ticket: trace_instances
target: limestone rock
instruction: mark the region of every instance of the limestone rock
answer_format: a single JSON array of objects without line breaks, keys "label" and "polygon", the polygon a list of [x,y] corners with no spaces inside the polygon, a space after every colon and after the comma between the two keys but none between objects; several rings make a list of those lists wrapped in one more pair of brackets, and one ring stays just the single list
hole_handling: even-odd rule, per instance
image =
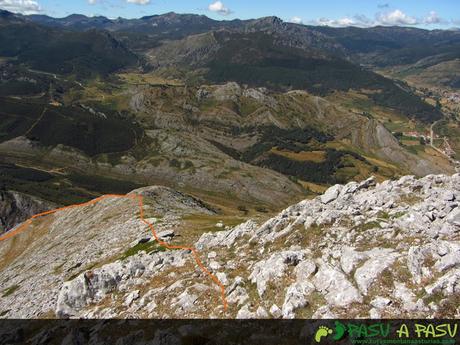
[{"label": "limestone rock", "polygon": [[[186,244],[195,250],[167,249],[136,252],[140,238],[143,245],[152,242],[151,230],[132,213],[132,206],[120,201],[107,199],[89,207],[63,211],[34,224],[36,232],[41,234],[34,243],[13,260],[8,256],[12,246],[26,242],[0,242],[0,256],[10,261],[1,270],[0,290],[6,293],[0,300],[0,310],[7,311],[4,316],[14,318],[33,318],[54,310],[59,317],[86,318],[122,317],[185,318],[289,318],[312,313],[314,318],[407,317],[421,318],[442,317],[455,318],[460,312],[453,296],[460,293],[460,247],[458,219],[460,195],[460,174],[451,176],[431,175],[420,178],[410,176],[378,183],[374,179],[333,186],[321,197],[300,201],[260,224],[251,219],[239,225],[202,234],[198,241]],[[158,215],[155,226],[159,234],[176,232],[186,238],[181,225],[182,217],[193,210],[207,214],[215,214],[205,204],[169,189],[148,187],[135,192],[161,202],[162,206],[146,203],[145,213]],[[231,87],[219,91],[237,97],[261,97],[253,92],[240,94]],[[230,308],[225,312],[221,299],[221,283],[225,288],[225,296]],[[180,204],[174,212],[162,213],[176,203]]]},{"label": "limestone rock", "polygon": [[317,290],[324,294],[325,298],[331,305],[344,307],[354,302],[362,303],[362,297],[359,292],[341,271],[327,264],[322,264],[318,272],[314,277],[313,282]]},{"label": "limestone rock", "polygon": [[290,319],[295,318],[295,310],[299,308],[305,307],[308,303],[308,295],[316,289],[313,284],[307,281],[305,281],[300,283],[296,283],[288,287],[282,309],[283,318]]},{"label": "limestone rock", "polygon": [[139,290],[135,290],[127,295],[125,300],[124,305],[128,307],[132,304],[134,300],[138,299],[140,296],[140,292]]},{"label": "limestone rock", "polygon": [[282,317],[282,310],[275,304],[273,304],[270,308],[270,314],[271,314],[273,318],[277,319]]},{"label": "limestone rock", "polygon": [[370,258],[361,266],[357,269],[354,275],[355,280],[362,294],[367,295],[368,289],[375,279],[388,267],[394,262],[398,255],[391,250],[383,249],[376,249],[372,251],[365,254]]},{"label": "limestone rock", "polygon": [[337,199],[343,187],[344,186],[339,185],[335,185],[335,186],[329,188],[320,198],[322,203],[327,204]]},{"label": "limestone rock", "polygon": [[257,317],[256,313],[252,312],[249,310],[249,306],[246,304],[239,310],[236,316],[236,319],[253,319],[257,318]]},{"label": "limestone rock", "polygon": [[300,251],[285,251],[274,254],[266,260],[262,260],[255,265],[253,270],[249,278],[251,281],[257,285],[257,290],[260,297],[262,297],[266,289],[268,282],[282,277],[289,264],[297,263],[301,261],[305,254],[304,252]]}]

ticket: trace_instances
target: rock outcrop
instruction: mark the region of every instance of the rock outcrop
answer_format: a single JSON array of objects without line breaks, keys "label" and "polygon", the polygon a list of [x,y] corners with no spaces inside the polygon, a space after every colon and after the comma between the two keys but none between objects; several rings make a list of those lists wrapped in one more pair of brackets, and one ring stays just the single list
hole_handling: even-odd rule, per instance
[{"label": "rock outcrop", "polygon": [[[460,259],[460,226],[458,219],[460,200],[460,174],[451,176],[430,175],[420,179],[408,175],[396,181],[387,181],[377,184],[373,178],[359,183],[355,182],[331,187],[323,195],[312,200],[306,200],[290,207],[257,228],[249,224],[224,232],[203,235],[199,242],[202,247],[219,251],[217,257],[226,257],[222,239],[231,238],[230,247],[239,253],[238,258],[227,263],[223,269],[231,281],[232,270],[238,270],[240,285],[245,286],[245,291],[254,290],[253,299],[240,306],[239,299],[230,299],[237,309],[237,317],[257,318],[257,308],[274,311],[270,317],[397,317],[404,315],[408,317],[459,316],[458,302]],[[247,271],[247,279],[242,275],[241,271]],[[280,313],[276,304],[282,305]]]},{"label": "rock outcrop", "polygon": [[[460,317],[459,299],[460,289],[460,225],[458,219],[460,203],[460,174],[451,176],[430,175],[420,179],[408,175],[398,180],[378,183],[373,179],[331,187],[324,195],[293,205],[260,225],[251,220],[234,227],[217,227],[216,231],[203,234],[195,243],[196,253],[214,280],[192,260],[193,253],[186,250],[144,250],[124,258],[100,264],[58,284],[44,297],[34,289],[34,281],[30,280],[27,292],[21,288],[0,300],[0,308],[9,309],[4,315],[11,317],[39,316],[38,309],[30,308],[27,301],[29,291],[44,312],[49,307],[59,317],[173,317],[192,318],[223,317],[246,318],[356,318],[360,317],[383,318],[409,317],[413,318]],[[112,234],[143,232],[142,227],[131,220],[119,218],[119,226],[114,226],[113,219],[106,221]],[[185,208],[209,212],[198,200],[176,196],[178,214]],[[14,270],[18,282],[24,280],[24,272],[13,269],[24,263],[23,257],[1,271],[11,278]],[[70,227],[69,214],[55,215],[61,228]],[[224,311],[220,287],[225,287],[225,297],[229,307]],[[72,217],[87,217],[87,213],[73,213]],[[116,204],[105,204],[105,213]],[[177,237],[167,237],[173,244]],[[154,195],[155,189],[150,189],[150,196]]]},{"label": "rock outcrop", "polygon": [[9,230],[37,213],[43,212],[56,207],[56,205],[50,202],[42,200],[36,197],[14,191],[0,191],[0,233]]}]

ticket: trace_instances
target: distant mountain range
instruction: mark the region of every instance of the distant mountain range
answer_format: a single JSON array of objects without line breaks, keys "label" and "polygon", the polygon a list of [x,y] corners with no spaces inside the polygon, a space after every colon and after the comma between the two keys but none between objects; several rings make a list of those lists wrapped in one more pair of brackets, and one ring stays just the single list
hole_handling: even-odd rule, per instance
[{"label": "distant mountain range", "polygon": [[[142,185],[157,183],[208,193],[235,193],[234,198],[265,205],[284,203],[307,193],[315,193],[334,183],[365,178],[372,174],[382,179],[409,173],[420,175],[453,171],[446,157],[440,158],[417,138],[408,138],[402,134],[409,131],[425,134],[432,123],[438,124],[446,137],[452,138],[453,149],[458,150],[456,123],[444,113],[442,103],[404,78],[425,72],[422,80],[442,89],[459,86],[460,75],[455,72],[460,54],[460,31],[427,30],[400,27],[348,28],[315,27],[284,22],[275,16],[249,20],[218,21],[199,15],[170,13],[134,19],[112,19],[79,15],[57,18],[41,15],[26,16],[0,11],[0,148],[5,158],[0,159],[0,180],[15,191],[28,193],[59,204],[81,201],[104,192],[124,192]],[[57,189],[66,187],[66,193],[57,193]]]},{"label": "distant mountain range", "polygon": [[[251,20],[216,21],[203,15],[167,13],[162,15],[145,16],[139,19],[128,19],[120,18],[112,20],[101,16],[91,17],[75,14],[62,18],[55,18],[44,15],[36,15],[24,16],[2,11],[1,17],[16,18],[51,27],[57,27],[80,31],[91,29],[101,29],[116,32],[143,33],[163,39],[179,38],[194,34],[223,29],[251,32],[252,31],[266,31],[289,34],[294,39],[298,40],[297,45],[302,46],[316,42],[319,48],[325,48],[332,49],[336,52],[340,51],[346,55],[394,52],[392,56],[387,56],[373,59],[367,55],[369,61],[387,65],[409,62],[431,55],[435,52],[441,54],[458,53],[460,42],[460,36],[457,29],[453,30],[427,30],[415,28],[378,26],[371,28],[359,28],[355,27],[337,28],[322,26],[308,26],[284,22],[276,17],[268,17]],[[398,56],[398,60],[393,59]]]},{"label": "distant mountain range", "polygon": [[[162,46],[162,61],[154,61],[158,64],[187,64],[191,62],[198,67],[209,67],[207,79],[218,82],[231,80],[255,85],[306,88],[310,91],[322,94],[326,92],[351,88],[369,88],[378,83],[384,94],[374,96],[376,102],[394,107],[423,119],[440,119],[437,110],[426,106],[410,95],[402,92],[400,86],[362,68],[357,64],[380,67],[415,63],[423,60],[425,67],[460,57],[460,33],[455,31],[431,31],[401,27],[348,28],[314,27],[282,22],[278,17],[269,17],[253,20],[216,21],[201,15],[170,13],[134,19],[110,19],[103,17],[89,17],[74,14],[64,18],[54,18],[42,15],[22,16],[3,11],[1,15],[3,23],[0,56],[17,56],[22,61],[30,63],[34,68],[56,73],[76,73],[80,76],[92,75],[85,64],[90,61],[94,70],[105,75],[115,70],[141,63],[141,57],[152,47]],[[164,44],[165,40],[177,40],[192,37],[183,46],[188,52],[170,50],[173,56],[164,53],[170,46]],[[213,33],[214,43],[197,41],[195,34]],[[101,29],[112,33],[102,33]],[[135,58],[134,53],[138,54],[139,59]],[[15,42],[10,41],[14,35]]]},{"label": "distant mountain range", "polygon": [[[427,30],[399,27],[349,28],[314,27],[284,22],[275,16],[251,20],[216,21],[203,16],[171,13],[127,20],[73,15],[58,19],[40,15],[24,16],[0,10],[0,292],[0,318],[133,318],[222,318],[459,317],[460,255],[459,228],[460,168],[460,30]],[[157,340],[170,339],[199,344],[209,339],[182,329],[177,332],[146,332]],[[87,329],[67,335],[64,342],[82,343],[92,333]],[[34,341],[61,334],[61,327],[34,333]],[[2,339],[25,339],[14,326]],[[115,342],[130,343],[144,335],[138,331]]]}]

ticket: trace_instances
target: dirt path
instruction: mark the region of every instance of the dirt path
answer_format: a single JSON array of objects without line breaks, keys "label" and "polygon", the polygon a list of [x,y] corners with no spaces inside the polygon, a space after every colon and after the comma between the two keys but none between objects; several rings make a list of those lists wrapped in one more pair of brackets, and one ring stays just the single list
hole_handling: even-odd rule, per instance
[{"label": "dirt path", "polygon": [[27,136],[35,127],[43,118],[47,110],[47,106],[46,108],[45,106],[41,114],[28,130],[23,134],[23,136]]}]

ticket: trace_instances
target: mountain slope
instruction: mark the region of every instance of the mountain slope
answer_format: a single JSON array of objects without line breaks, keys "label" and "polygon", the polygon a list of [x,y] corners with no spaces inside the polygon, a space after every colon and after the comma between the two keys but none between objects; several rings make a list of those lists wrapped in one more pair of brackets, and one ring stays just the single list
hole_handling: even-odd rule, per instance
[{"label": "mountain slope", "polygon": [[110,198],[90,207],[65,211],[34,221],[33,227],[13,241],[0,241],[0,255],[6,259],[0,268],[7,279],[0,283],[4,294],[0,302],[3,317],[43,317],[50,316],[95,318],[122,317],[201,318],[205,317],[256,318],[309,318],[406,317],[411,318],[458,317],[459,253],[460,210],[458,206],[460,179],[458,174],[453,176],[431,175],[418,180],[410,176],[377,184],[372,178],[363,182],[332,186],[326,193],[312,200],[304,200],[259,225],[252,220],[224,230],[225,222],[219,222],[211,232],[203,234],[190,226],[189,220],[207,220],[212,224],[221,217],[195,199],[156,186],[132,192],[144,195],[147,215],[160,232],[172,228],[178,237],[170,231],[165,234],[172,245],[195,244],[202,261],[225,287],[225,299],[230,307],[225,312],[217,284],[199,269],[188,251],[170,250],[156,246],[147,227],[139,221],[128,202]]},{"label": "mountain slope", "polygon": [[78,78],[85,78],[98,75],[106,76],[110,73],[125,67],[136,66],[139,62],[138,57],[126,48],[111,35],[107,32],[95,30],[90,30],[82,32],[69,32],[52,28],[48,28],[30,23],[20,18],[7,16],[0,20],[0,56],[15,59],[15,63],[24,63],[34,69],[46,72],[67,75],[74,75]]},{"label": "mountain slope", "polygon": [[194,37],[190,37],[178,42],[168,42],[154,48],[146,54],[155,67],[169,67],[176,66],[188,69],[207,68],[203,77],[210,81],[219,83],[232,81],[253,86],[264,86],[273,89],[303,89],[321,96],[338,90],[368,90],[372,99],[376,104],[394,109],[410,117],[427,122],[434,121],[441,118],[439,110],[424,102],[405,85],[392,81],[352,63],[330,50],[326,50],[327,45],[313,43],[291,44],[289,32],[269,33],[262,31],[239,33],[224,31],[220,31]]},{"label": "mountain slope", "polygon": [[[379,122],[331,101],[301,91],[281,93],[262,89],[246,88],[233,83],[223,85],[181,86],[133,86],[130,92],[131,101],[128,109],[135,114],[135,124],[130,123],[131,118],[104,111],[105,116],[96,115],[91,109],[99,110],[101,106],[88,108],[84,99],[78,98],[79,106],[65,107],[49,107],[44,117],[26,137],[17,137],[0,144],[3,160],[10,164],[17,163],[51,172],[40,193],[54,182],[74,185],[72,196],[80,187],[83,197],[100,190],[102,176],[107,189],[117,186],[116,193],[125,192],[127,188],[117,188],[134,183],[140,185],[160,183],[183,190],[206,193],[225,193],[227,200],[234,199],[235,207],[243,205],[276,207],[297,200],[308,193],[334,183],[362,179],[374,173],[383,179],[409,172],[419,175],[449,171],[449,167],[427,156],[417,155],[406,150]],[[52,126],[47,125],[54,114],[65,114],[72,109],[73,122],[63,121],[59,135],[47,136],[62,120]],[[119,130],[117,136],[111,136],[109,123],[113,122]],[[113,94],[103,93],[102,97],[110,102]],[[77,125],[86,119],[95,125]],[[18,184],[17,179],[7,178],[8,183]],[[125,102],[127,92],[122,90],[121,99]],[[87,137],[85,141],[72,140],[79,137]],[[50,195],[37,194],[48,200]],[[83,180],[74,176],[88,175]],[[133,132],[121,129],[132,128]]]},{"label": "mountain slope", "polygon": [[444,48],[453,52],[457,51],[460,40],[459,32],[447,30],[427,30],[415,28],[401,27],[384,27],[380,26],[369,28],[358,28],[354,27],[342,28],[323,27],[322,26],[308,28],[322,33],[337,40],[350,54],[359,54],[363,57],[375,58],[375,62],[387,65],[393,65],[404,64],[403,61],[408,62],[414,62],[425,56],[434,55],[433,52],[441,53]]},{"label": "mountain slope", "polygon": [[[11,189],[24,192],[31,188],[35,196],[61,204],[80,202],[104,193],[123,193],[142,185],[162,184],[185,191],[226,198],[234,209],[274,209],[325,189],[332,184],[364,179],[374,173],[379,180],[408,174],[449,173],[455,170],[447,157],[419,141],[410,140],[399,134],[416,130],[424,134],[432,122],[443,118],[442,109],[426,102],[405,83],[383,77],[351,60],[356,54],[339,42],[339,34],[317,28],[286,23],[275,17],[243,21],[215,21],[203,16],[168,14],[129,20],[107,20],[76,15],[61,19],[23,16],[2,12],[0,40],[0,115],[4,121],[0,122],[0,163],[14,168],[0,178]],[[352,33],[358,37],[379,33],[383,40],[397,40],[397,30],[376,28]],[[409,45],[409,38],[403,38],[400,45]],[[23,175],[10,172],[32,169]],[[47,176],[42,181],[40,175],[44,170]]]}]

